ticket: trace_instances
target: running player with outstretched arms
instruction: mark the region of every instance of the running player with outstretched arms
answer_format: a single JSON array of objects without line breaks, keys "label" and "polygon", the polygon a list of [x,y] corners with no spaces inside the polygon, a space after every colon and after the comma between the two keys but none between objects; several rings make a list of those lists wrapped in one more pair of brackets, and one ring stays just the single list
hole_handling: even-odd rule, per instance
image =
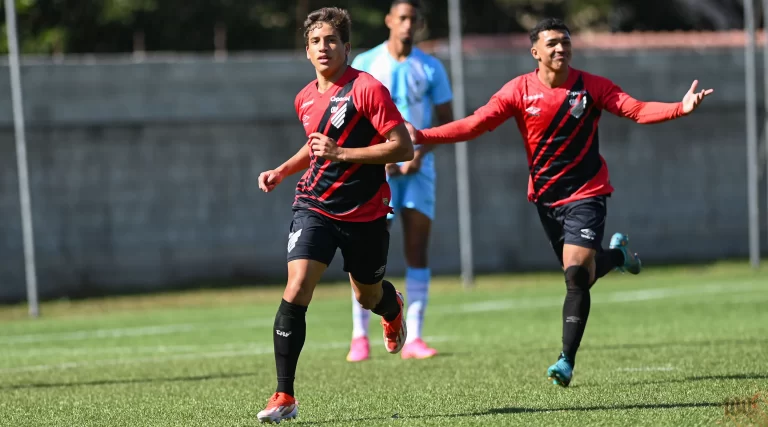
[{"label": "running player with outstretched arms", "polygon": [[407,336],[402,295],[384,278],[389,244],[389,233],[386,221],[391,196],[385,170],[385,164],[412,160],[414,149],[403,119],[383,85],[374,78],[347,65],[350,48],[351,21],[347,11],[337,8],[323,8],[309,14],[304,24],[307,57],[315,67],[317,78],[300,91],[295,100],[296,112],[309,140],[293,157],[276,169],[264,172],[259,177],[259,187],[266,192],[272,191],[285,177],[306,170],[297,185],[287,249],[288,281],[274,321],[273,336],[278,386],[264,410],[256,414],[260,422],[278,422],[298,416],[298,405],[295,397],[294,382],[298,360],[306,337],[305,315],[316,286],[339,248],[358,303],[381,317],[385,349],[394,355],[401,350]]},{"label": "running player with outstretched arms", "polygon": [[570,31],[559,19],[544,19],[530,31],[531,54],[538,63],[537,70],[513,79],[492,96],[488,103],[467,117],[442,126],[420,131],[408,126],[415,144],[453,143],[471,140],[511,119],[515,120],[522,136],[529,164],[528,200],[536,205],[544,229],[563,268],[567,290],[562,313],[562,350],[556,362],[547,371],[548,378],[558,385],[567,387],[571,382],[578,349],[584,333],[590,310],[590,288],[599,279],[615,268],[635,274],[640,273],[642,264],[638,256],[628,249],[628,236],[619,232],[612,236],[608,250],[603,250],[601,244],[605,226],[607,198],[613,193],[607,166],[599,151],[598,123],[603,110],[642,124],[658,123],[679,118],[692,113],[713,90],[697,91],[697,80],[679,103],[639,102],[608,79],[570,67],[572,53]]}]

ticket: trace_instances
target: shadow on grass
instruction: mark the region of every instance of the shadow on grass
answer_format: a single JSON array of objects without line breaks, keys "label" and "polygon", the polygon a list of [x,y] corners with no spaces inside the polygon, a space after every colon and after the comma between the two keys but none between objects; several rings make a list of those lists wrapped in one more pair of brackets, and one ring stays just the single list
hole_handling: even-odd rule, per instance
[{"label": "shadow on grass", "polygon": [[768,379],[768,374],[762,373],[746,373],[744,374],[716,375],[702,376],[694,376],[683,378],[660,379],[643,381],[624,382],[623,385],[637,385],[660,384],[683,383],[702,381],[712,381],[735,380],[763,380]]},{"label": "shadow on grass", "polygon": [[297,420],[293,423],[304,425],[319,425],[343,422],[355,422],[359,423],[367,421],[380,421],[400,419],[406,420],[423,419],[445,419],[471,417],[477,417],[491,415],[514,414],[530,414],[556,412],[571,412],[575,411],[580,412],[603,411],[647,409],[669,409],[692,408],[724,407],[722,402],[702,402],[698,403],[670,403],[648,404],[618,405],[613,406],[605,405],[582,407],[531,408],[515,407],[496,408],[481,412],[437,415],[425,415],[407,416],[371,417],[348,419],[340,418],[331,420],[313,421],[303,421]]},{"label": "shadow on grass", "polygon": [[101,380],[76,382],[42,383],[31,383],[0,386],[0,390],[38,389],[75,387],[132,384],[158,383],[169,382],[189,382],[247,377],[258,375],[255,373],[222,373],[220,374],[215,374],[196,376],[161,378],[115,379],[117,380]]}]

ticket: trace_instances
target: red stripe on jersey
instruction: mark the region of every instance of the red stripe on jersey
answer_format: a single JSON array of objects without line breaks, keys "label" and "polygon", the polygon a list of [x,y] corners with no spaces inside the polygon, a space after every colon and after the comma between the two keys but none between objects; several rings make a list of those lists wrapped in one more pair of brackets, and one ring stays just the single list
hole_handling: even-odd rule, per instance
[{"label": "red stripe on jersey", "polygon": [[[585,123],[585,119],[582,119],[564,142],[543,166],[541,167],[536,175],[532,177],[535,183],[548,169],[554,161],[559,160],[559,157],[573,141]],[[586,141],[585,147],[578,158],[571,162],[572,168],[582,158],[593,142],[593,138],[591,137]],[[565,119],[550,140],[550,144],[568,119],[568,114]],[[584,113],[584,118],[589,117],[594,107],[592,105],[588,111]],[[541,151],[539,158],[543,155],[546,150],[546,146]],[[551,178],[550,182],[555,180],[555,178]],[[565,171],[571,168],[570,167],[566,167]],[[555,176],[558,177],[563,174],[559,174]],[[580,101],[581,97],[577,99]],[[539,195],[543,193],[542,190]],[[538,162],[534,162],[535,165]]]},{"label": "red stripe on jersey", "polygon": [[[332,184],[326,192],[320,196],[319,200],[324,201],[344,183],[348,177],[360,168],[363,164],[354,164],[347,170],[346,170],[338,180]],[[350,125],[345,132],[345,134],[349,132],[353,127],[356,122],[360,118],[361,114],[359,113],[355,117]],[[368,145],[369,146],[375,145],[379,137],[377,135],[372,138]]]},{"label": "red stripe on jersey", "polygon": [[530,162],[531,170],[533,170],[533,166],[536,165],[546,151],[546,150],[554,141],[560,131],[567,122],[569,118],[569,114],[566,114],[550,137],[544,144],[541,148],[537,157]]},{"label": "red stripe on jersey", "polygon": [[[544,185],[542,187],[536,195],[537,198],[541,196],[545,191],[561,177],[567,173],[573,168],[577,166],[589,150],[593,143],[595,135],[599,127],[595,125],[587,140],[587,142],[584,147],[576,158],[565,167],[561,172],[554,176]],[[572,139],[576,132],[570,137]],[[579,125],[583,124],[583,120]]]}]

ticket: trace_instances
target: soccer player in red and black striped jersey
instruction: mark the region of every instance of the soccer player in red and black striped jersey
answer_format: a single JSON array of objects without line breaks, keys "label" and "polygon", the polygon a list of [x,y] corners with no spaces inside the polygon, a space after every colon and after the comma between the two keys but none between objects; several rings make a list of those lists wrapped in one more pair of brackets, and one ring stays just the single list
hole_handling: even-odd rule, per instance
[{"label": "soccer player in red and black striped jersey", "polygon": [[601,248],[606,216],[606,199],[614,190],[610,182],[607,165],[599,152],[598,125],[602,110],[645,124],[667,121],[691,114],[712,90],[696,91],[696,80],[681,101],[676,103],[642,102],[632,98],[610,80],[570,67],[572,53],[570,31],[559,19],[545,19],[530,31],[531,53],[539,65],[535,71],[515,78],[493,95],[489,102],[467,117],[439,127],[419,131],[409,126],[415,144],[453,143],[471,140],[488,131],[492,131],[508,119],[514,118],[522,136],[529,164],[528,199],[536,205],[543,226],[564,271],[567,292],[563,309],[563,347],[556,363],[548,369],[548,376],[556,385],[568,386],[572,377],[576,354],[585,329],[590,309],[590,289],[597,279],[616,268],[635,274],[640,273],[641,263],[637,255],[628,250],[628,237],[621,233],[613,234],[608,251]]},{"label": "soccer player in red and black striped jersey", "polygon": [[296,111],[309,140],[293,157],[276,169],[261,173],[258,186],[265,192],[271,191],[286,177],[306,169],[297,185],[287,249],[288,281],[275,321],[273,335],[277,375],[277,389],[265,408],[256,416],[262,423],[297,417],[298,411],[294,389],[296,366],[306,335],[305,314],[316,285],[333,258],[337,249],[341,249],[344,266],[360,306],[381,316],[386,350],[394,354],[401,350],[407,335],[403,312],[403,298],[390,282],[384,280],[389,244],[389,235],[386,217],[390,212],[390,190],[386,179],[385,164],[412,160],[414,148],[404,121],[386,88],[372,76],[349,66],[351,20],[346,10],[331,7],[320,9],[309,14],[304,24],[307,57],[315,67],[317,78],[300,91],[295,100]]}]

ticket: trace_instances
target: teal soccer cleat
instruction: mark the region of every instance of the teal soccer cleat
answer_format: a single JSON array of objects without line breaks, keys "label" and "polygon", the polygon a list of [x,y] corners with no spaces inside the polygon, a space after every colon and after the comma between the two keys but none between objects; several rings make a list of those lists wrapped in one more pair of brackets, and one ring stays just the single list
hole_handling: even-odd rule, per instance
[{"label": "teal soccer cleat", "polygon": [[573,376],[573,364],[562,352],[557,362],[548,368],[547,374],[548,378],[554,385],[558,385],[562,387],[568,387]]},{"label": "teal soccer cleat", "polygon": [[620,271],[624,272],[625,271],[635,275],[640,273],[643,264],[637,254],[630,251],[628,247],[629,237],[621,233],[615,233],[612,237],[609,245],[610,249],[618,249],[622,251],[625,261],[623,267],[618,267]]}]

